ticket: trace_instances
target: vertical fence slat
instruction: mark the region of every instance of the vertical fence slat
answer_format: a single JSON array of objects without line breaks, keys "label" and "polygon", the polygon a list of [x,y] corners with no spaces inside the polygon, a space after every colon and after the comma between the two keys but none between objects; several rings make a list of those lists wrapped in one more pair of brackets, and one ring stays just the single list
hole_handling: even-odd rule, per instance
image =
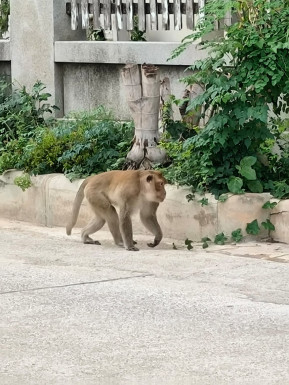
[{"label": "vertical fence slat", "polygon": [[167,30],[171,29],[170,28],[170,23],[168,7],[168,0],[162,0],[162,29]]},{"label": "vertical fence slat", "polygon": [[157,0],[150,0],[150,24],[151,30],[157,30],[158,28],[158,17],[157,4]]},{"label": "vertical fence slat", "polygon": [[146,29],[146,23],[145,6],[145,0],[138,0],[138,29],[141,31],[145,31]]},{"label": "vertical fence slat", "polygon": [[200,21],[203,17],[204,19],[204,9],[203,9],[205,4],[205,0],[198,0],[199,14],[199,19]]},{"label": "vertical fence slat", "polygon": [[104,12],[104,29],[106,30],[110,30],[111,28],[111,4],[110,0],[103,0]]},{"label": "vertical fence slat", "polygon": [[123,29],[123,23],[122,6],[122,0],[116,0],[116,24],[118,29],[121,30]]},{"label": "vertical fence slat", "polygon": [[133,30],[133,0],[126,0],[126,4],[127,20],[127,29],[128,31]]},{"label": "vertical fence slat", "polygon": [[174,0],[174,29],[177,30],[181,30],[182,26],[181,8],[181,0]]},{"label": "vertical fence slat", "polygon": [[194,27],[194,12],[193,8],[194,4],[194,0],[186,0],[186,25],[188,29],[193,29]]},{"label": "vertical fence slat", "polygon": [[78,7],[77,0],[71,0],[71,29],[73,30],[77,30],[78,26],[79,15],[79,11]]},{"label": "vertical fence slat", "polygon": [[98,0],[92,0],[93,12],[93,29],[96,30],[97,30],[101,29],[100,18],[100,1]]},{"label": "vertical fence slat", "polygon": [[81,0],[81,7],[82,25],[82,29],[88,29],[89,27],[89,19],[88,4],[88,0]]}]

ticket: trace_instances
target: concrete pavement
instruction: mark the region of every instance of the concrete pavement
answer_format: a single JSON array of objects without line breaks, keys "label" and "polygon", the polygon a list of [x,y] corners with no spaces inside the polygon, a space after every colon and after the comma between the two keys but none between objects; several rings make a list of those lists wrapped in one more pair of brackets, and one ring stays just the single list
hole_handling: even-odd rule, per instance
[{"label": "concrete pavement", "polygon": [[[152,238],[146,235],[136,236],[141,252],[129,252],[114,246],[108,233],[100,232],[97,238],[103,242],[101,246],[80,244],[79,230],[75,230],[72,237],[67,237],[63,228],[38,227],[26,223],[0,219],[0,385],[72,385],[113,384],[128,385],[149,384],[184,385],[188,384],[207,385],[240,384],[261,385],[289,385],[289,245],[250,242],[239,245],[212,246],[204,251],[199,245],[189,252],[180,241],[165,239],[157,249],[149,249],[145,243]],[[173,241],[179,250],[172,248]]]}]

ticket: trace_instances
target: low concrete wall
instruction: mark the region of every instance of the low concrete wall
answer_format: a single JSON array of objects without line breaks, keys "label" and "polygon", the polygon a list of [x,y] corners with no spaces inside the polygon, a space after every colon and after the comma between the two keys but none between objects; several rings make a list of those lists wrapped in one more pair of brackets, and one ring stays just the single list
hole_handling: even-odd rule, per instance
[{"label": "low concrete wall", "polygon": [[[212,195],[207,193],[208,205],[202,207],[198,197],[194,201],[188,202],[185,196],[191,191],[187,188],[179,188],[169,184],[166,188],[167,196],[165,202],[161,204],[158,210],[158,218],[163,230],[164,236],[183,240],[188,238],[194,241],[201,241],[202,237],[209,236],[212,240],[217,233],[224,232],[228,237],[234,229],[241,228],[245,236],[247,223],[257,219],[260,224],[270,218],[270,211],[262,208],[263,204],[271,198],[269,193],[257,194],[232,195],[223,203],[215,200]],[[15,177],[22,174],[20,171],[7,171],[0,178],[0,216],[13,219],[26,221],[47,226],[65,226],[71,212],[73,200],[82,180],[71,182],[61,174],[54,174],[32,177],[33,186],[24,192],[14,184]],[[275,208],[271,215],[271,219],[277,229],[270,234],[274,240],[289,243],[289,234],[288,230],[289,218],[289,201],[282,201]],[[91,217],[91,211],[84,200],[76,227],[83,227]],[[136,215],[133,220],[135,233],[147,233]],[[269,237],[268,231],[262,228],[258,238]]]}]

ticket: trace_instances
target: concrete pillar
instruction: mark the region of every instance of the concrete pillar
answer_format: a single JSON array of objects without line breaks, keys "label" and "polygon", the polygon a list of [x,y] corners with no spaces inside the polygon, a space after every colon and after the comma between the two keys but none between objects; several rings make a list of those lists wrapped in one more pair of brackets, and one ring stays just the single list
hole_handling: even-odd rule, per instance
[{"label": "concrete pillar", "polygon": [[39,80],[46,85],[47,91],[53,95],[49,102],[58,106],[60,109],[56,116],[63,116],[63,87],[62,64],[54,62],[54,42],[60,40],[85,40],[85,31],[80,29],[76,31],[72,31],[70,25],[70,18],[66,13],[66,0],[27,0],[23,1],[15,0],[10,0],[11,13],[10,22],[11,72],[12,80],[16,86],[26,86],[29,91],[34,83]]}]

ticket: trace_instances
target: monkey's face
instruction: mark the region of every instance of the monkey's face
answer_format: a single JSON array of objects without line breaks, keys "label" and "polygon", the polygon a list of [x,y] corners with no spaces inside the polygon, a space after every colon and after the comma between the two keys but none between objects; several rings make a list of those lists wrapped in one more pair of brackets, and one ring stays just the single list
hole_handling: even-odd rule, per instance
[{"label": "monkey's face", "polygon": [[163,177],[161,173],[157,172],[156,171],[153,175],[151,174],[147,176],[146,181],[147,185],[146,192],[146,199],[149,201],[156,202],[158,203],[163,202],[166,196],[165,183],[167,182],[165,178]]}]

